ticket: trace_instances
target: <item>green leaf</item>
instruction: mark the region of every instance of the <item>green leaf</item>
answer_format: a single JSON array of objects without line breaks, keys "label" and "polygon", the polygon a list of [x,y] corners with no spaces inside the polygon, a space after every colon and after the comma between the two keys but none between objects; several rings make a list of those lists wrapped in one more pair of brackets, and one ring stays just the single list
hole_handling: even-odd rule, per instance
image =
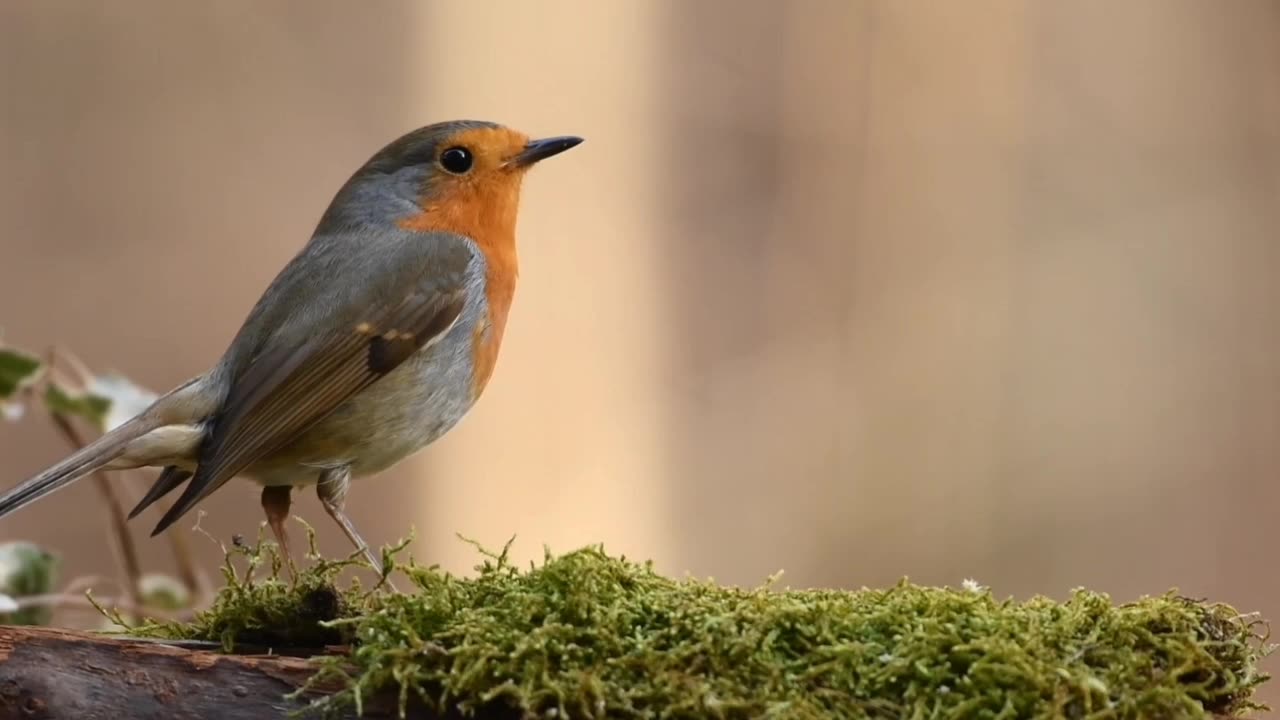
[{"label": "green leaf", "polygon": [[49,411],[55,414],[81,417],[100,429],[103,425],[111,404],[110,400],[84,391],[64,387],[55,382],[50,382],[45,389],[44,401]]},{"label": "green leaf", "polygon": [[158,396],[115,372],[92,377],[86,390],[71,389],[52,382],[48,386],[44,397],[46,405],[51,412],[79,417],[89,422],[101,432],[106,432],[118,426],[148,407]]},{"label": "green leaf", "polygon": [[23,404],[15,400],[16,396],[38,378],[43,368],[43,361],[38,357],[12,348],[0,347],[0,415],[11,421],[20,419],[24,410]]},{"label": "green leaf", "polygon": [[11,348],[0,347],[0,400],[10,400],[14,395],[36,379],[43,365],[42,360],[36,356]]},{"label": "green leaf", "polygon": [[146,409],[158,398],[158,394],[134,383],[119,373],[107,373],[93,377],[89,385],[88,391],[95,396],[106,399],[110,405],[104,416],[100,430],[106,432],[117,427]]},{"label": "green leaf", "polygon": [[[30,542],[16,541],[0,544],[0,593],[12,599],[33,595],[40,595],[52,592],[56,579],[58,563],[57,557]],[[47,623],[52,611],[46,607],[34,607],[10,613],[0,614],[0,622],[23,625],[41,625]]]}]

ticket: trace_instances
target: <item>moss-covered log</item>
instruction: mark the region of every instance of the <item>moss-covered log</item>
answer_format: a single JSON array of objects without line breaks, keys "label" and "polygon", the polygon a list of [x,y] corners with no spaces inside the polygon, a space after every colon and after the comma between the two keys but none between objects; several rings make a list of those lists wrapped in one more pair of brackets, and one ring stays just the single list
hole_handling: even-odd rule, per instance
[{"label": "moss-covered log", "polygon": [[[0,626],[0,720],[35,720],[65,718],[84,720],[165,720],[189,718],[212,720],[263,720],[286,717],[306,707],[306,698],[287,699],[312,676],[315,667],[307,658],[279,655],[228,654],[147,640],[110,638],[95,634],[33,627]],[[371,720],[399,717],[397,693],[385,692],[365,699],[362,717]],[[476,720],[519,717],[519,713],[495,709],[474,714]],[[432,720],[439,716],[411,702],[406,717]],[[331,708],[329,717],[356,718],[355,709]],[[308,692],[313,697],[327,692],[323,684]]]},{"label": "moss-covered log", "polygon": [[[408,594],[337,585],[337,574],[348,562],[317,558],[292,581],[282,578],[273,555],[260,544],[233,550],[245,563],[241,572],[229,555],[225,585],[212,605],[189,622],[132,625],[129,635],[183,647],[32,633],[25,645],[12,639],[0,654],[0,701],[18,717],[184,717],[167,703],[193,703],[187,717],[272,717],[299,708],[336,711],[346,717],[417,717],[732,720],[766,717],[778,720],[934,718],[1172,720],[1246,716],[1258,708],[1253,694],[1268,678],[1259,665],[1269,651],[1266,623],[1231,608],[1169,593],[1117,605],[1105,594],[1078,590],[1066,599],[1000,599],[971,580],[956,588],[918,586],[904,581],[884,589],[838,590],[734,587],[661,575],[649,566],[586,547],[522,569],[491,552],[468,579],[383,558],[413,584]],[[258,656],[269,649],[277,657],[288,647],[308,659]]]}]

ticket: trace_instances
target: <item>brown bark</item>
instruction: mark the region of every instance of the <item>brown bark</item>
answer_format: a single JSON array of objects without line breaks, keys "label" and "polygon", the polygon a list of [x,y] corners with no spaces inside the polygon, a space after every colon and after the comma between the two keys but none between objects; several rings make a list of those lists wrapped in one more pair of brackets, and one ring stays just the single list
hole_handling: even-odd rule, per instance
[{"label": "brown bark", "polygon": [[[288,701],[283,697],[304,683],[315,670],[306,658],[275,655],[232,655],[142,640],[125,640],[57,629],[6,626],[0,628],[0,720],[153,720],[208,719],[217,720],[261,720],[283,717],[305,706],[303,701]],[[374,719],[397,717],[394,696],[367,699],[364,717]],[[429,717],[416,707],[409,717]],[[350,709],[339,717],[356,717]],[[317,692],[331,692],[336,688],[324,688]]]}]

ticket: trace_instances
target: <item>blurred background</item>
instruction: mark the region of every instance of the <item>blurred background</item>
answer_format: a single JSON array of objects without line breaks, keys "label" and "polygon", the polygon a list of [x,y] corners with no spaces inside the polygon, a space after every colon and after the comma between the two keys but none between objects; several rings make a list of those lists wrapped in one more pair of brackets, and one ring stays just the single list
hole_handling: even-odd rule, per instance
[{"label": "blurred background", "polygon": [[[348,508],[370,541],[387,544],[415,530],[414,557],[465,573],[478,559],[456,532],[497,548],[514,534],[519,559],[590,544],[655,561],[660,570],[753,585],[781,568],[790,586],[876,586],[901,578],[954,585],[971,576],[1003,595],[1063,595],[1083,584],[1125,600],[1171,588],[1280,618],[1280,577],[1264,568],[1278,540],[1270,524],[1280,496],[1280,282],[1280,4],[1266,0],[1213,4],[1179,0],[936,3],[841,0],[426,2],[125,3],[8,0],[0,3],[0,315],[7,343],[39,349],[59,343],[99,370],[114,369],[162,391],[211,365],[274,274],[301,246],[336,189],[379,146],[417,125],[463,117],[502,121],[533,135],[580,134],[586,144],[538,168],[526,181],[520,220],[521,280],[497,372],[477,408],[454,432],[398,468],[354,486]],[[63,553],[66,578],[111,566],[99,496],[87,481],[4,520],[0,539],[32,539]],[[0,479],[9,486],[58,459],[67,448],[43,417],[0,427]],[[241,480],[205,501],[203,527],[220,539],[255,534],[262,518],[255,487]],[[309,491],[294,508],[319,530],[326,553],[348,549]],[[167,543],[146,538],[156,513],[131,523],[148,569],[172,564]],[[206,569],[221,559],[215,543],[190,535]]]}]

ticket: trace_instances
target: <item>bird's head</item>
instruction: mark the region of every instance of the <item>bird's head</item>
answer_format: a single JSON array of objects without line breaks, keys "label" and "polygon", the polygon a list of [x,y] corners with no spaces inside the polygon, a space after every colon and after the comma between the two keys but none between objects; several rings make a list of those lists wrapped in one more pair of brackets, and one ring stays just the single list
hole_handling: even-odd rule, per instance
[{"label": "bird's head", "polygon": [[530,139],[526,134],[492,122],[459,120],[428,125],[402,136],[381,149],[356,172],[335,199],[328,215],[341,214],[342,218],[391,222],[402,228],[423,231],[444,230],[476,237],[483,234],[513,231],[523,177],[534,164],[578,145],[583,139],[571,136]]}]

